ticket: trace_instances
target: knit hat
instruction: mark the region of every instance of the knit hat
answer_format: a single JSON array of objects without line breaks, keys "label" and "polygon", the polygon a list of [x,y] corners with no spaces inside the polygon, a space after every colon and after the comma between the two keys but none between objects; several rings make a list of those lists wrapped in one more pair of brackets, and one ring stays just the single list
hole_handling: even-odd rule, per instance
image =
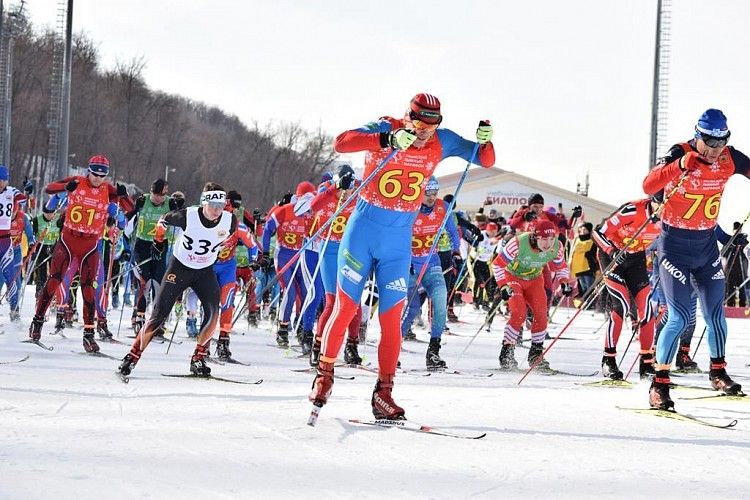
[{"label": "knit hat", "polygon": [[544,204],[544,197],[539,193],[535,193],[531,195],[530,195],[527,202],[528,205],[537,204]]},{"label": "knit hat", "polygon": [[439,185],[438,181],[435,176],[431,176],[427,182],[425,186],[425,192],[437,192],[439,189]]},{"label": "knit hat", "polygon": [[700,117],[696,126],[696,138],[703,134],[718,138],[724,138],[728,136],[730,132],[727,125],[727,119],[721,110],[711,108],[705,111]]},{"label": "knit hat", "polygon": [[534,229],[534,235],[538,238],[553,236],[557,236],[557,231],[554,224],[547,220],[540,220],[535,224]]},{"label": "knit hat", "polygon": [[159,178],[152,183],[150,191],[154,194],[158,195],[162,195],[166,194],[167,182],[163,179]]},{"label": "knit hat", "polygon": [[303,181],[298,184],[295,195],[298,198],[304,195],[304,194],[314,192],[316,189],[314,185],[308,181]]},{"label": "knit hat", "polygon": [[8,167],[4,165],[0,165],[0,181],[8,181],[9,179],[9,171]]}]

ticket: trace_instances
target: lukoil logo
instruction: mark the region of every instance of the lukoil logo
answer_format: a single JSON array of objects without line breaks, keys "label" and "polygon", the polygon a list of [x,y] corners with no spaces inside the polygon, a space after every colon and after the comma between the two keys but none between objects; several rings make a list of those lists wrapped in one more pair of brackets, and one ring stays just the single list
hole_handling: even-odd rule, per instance
[{"label": "lukoil logo", "polygon": [[686,277],[684,273],[670,262],[666,259],[664,259],[661,264],[670,275],[684,285],[686,282]]}]

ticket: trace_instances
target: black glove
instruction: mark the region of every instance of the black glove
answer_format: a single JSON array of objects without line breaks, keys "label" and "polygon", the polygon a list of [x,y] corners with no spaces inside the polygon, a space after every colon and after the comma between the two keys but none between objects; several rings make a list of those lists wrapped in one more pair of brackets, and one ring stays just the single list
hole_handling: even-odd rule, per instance
[{"label": "black glove", "polygon": [[106,222],[106,226],[109,228],[113,227],[115,225],[116,221],[115,217],[111,216],[108,216]]},{"label": "black glove", "polygon": [[463,267],[463,260],[461,257],[460,253],[457,252],[452,254],[452,264],[454,268],[457,272]]},{"label": "black glove", "polygon": [[583,211],[581,206],[577,206],[573,208],[572,213],[572,217],[573,219],[577,219],[581,217],[582,215],[582,211]]},{"label": "black glove", "polygon": [[620,265],[624,263],[628,256],[627,252],[623,251],[615,250],[611,256],[609,256],[613,259],[614,265],[615,267]]},{"label": "black glove", "polygon": [[349,189],[353,185],[354,179],[354,172],[353,171],[349,172],[346,172],[341,176],[336,184],[337,188],[345,190]]},{"label": "black glove", "polygon": [[279,206],[282,206],[290,203],[292,198],[292,194],[291,192],[287,192],[281,199],[279,202]]},{"label": "black glove", "polygon": [[117,184],[116,187],[117,196],[121,197],[125,197],[129,195],[128,194],[126,186],[122,184]]},{"label": "black glove", "polygon": [[261,222],[262,217],[261,214],[260,210],[257,208],[255,208],[252,213],[253,219],[257,222]]},{"label": "black glove", "polygon": [[151,249],[151,257],[155,260],[160,260],[166,250],[167,245],[166,241],[156,242],[158,241],[153,241]]},{"label": "black glove", "polygon": [[129,250],[123,250],[122,254],[121,252],[120,260],[124,262],[129,262],[131,258],[131,254]]},{"label": "black glove", "polygon": [[573,289],[569,284],[565,283],[564,282],[561,286],[561,292],[563,296],[568,297],[572,294],[573,290]]},{"label": "black glove", "polygon": [[270,269],[273,264],[273,263],[270,257],[270,253],[268,252],[263,252],[258,260],[258,263],[261,268],[266,269]]},{"label": "black glove", "polygon": [[79,183],[78,179],[74,179],[69,181],[68,182],[65,186],[65,190],[69,192],[74,192],[77,187]]},{"label": "black glove", "polygon": [[25,194],[30,195],[33,193],[34,189],[34,182],[31,180],[27,180],[24,182],[23,189]]},{"label": "black glove", "polygon": [[249,268],[253,271],[258,271],[260,268],[260,266],[258,262],[256,261],[250,261],[249,264]]},{"label": "black glove", "polygon": [[530,222],[536,219],[537,217],[537,213],[532,210],[530,210],[525,214],[524,215],[524,219],[526,222]]},{"label": "black glove", "polygon": [[507,284],[495,290],[495,301],[503,301],[507,302],[511,298],[513,294],[513,289]]}]

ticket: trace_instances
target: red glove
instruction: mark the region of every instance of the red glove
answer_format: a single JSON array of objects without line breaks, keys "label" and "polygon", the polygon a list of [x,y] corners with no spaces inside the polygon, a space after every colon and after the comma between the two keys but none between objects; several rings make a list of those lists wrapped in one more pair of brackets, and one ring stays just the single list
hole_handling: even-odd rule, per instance
[{"label": "red glove", "polygon": [[680,158],[679,162],[679,166],[682,171],[693,171],[698,169],[702,165],[706,165],[710,164],[698,153],[693,151],[690,151]]}]

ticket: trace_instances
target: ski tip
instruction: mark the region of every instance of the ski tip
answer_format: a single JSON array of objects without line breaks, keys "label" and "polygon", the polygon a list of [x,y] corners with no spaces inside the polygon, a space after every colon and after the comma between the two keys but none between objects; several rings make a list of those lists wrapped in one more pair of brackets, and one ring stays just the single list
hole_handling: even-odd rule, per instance
[{"label": "ski tip", "polygon": [[320,412],[322,408],[322,404],[314,402],[312,407],[311,412],[308,418],[307,423],[308,426],[313,427],[316,425]]}]

